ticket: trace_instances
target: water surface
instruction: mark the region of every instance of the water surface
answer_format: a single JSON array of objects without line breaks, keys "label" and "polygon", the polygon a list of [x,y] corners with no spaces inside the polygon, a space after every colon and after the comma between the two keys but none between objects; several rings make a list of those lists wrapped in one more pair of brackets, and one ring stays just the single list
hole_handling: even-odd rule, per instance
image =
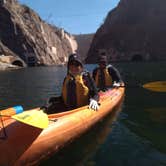
[{"label": "water surface", "polygon": [[[126,84],[126,92],[123,104],[118,108],[112,114],[75,142],[45,162],[41,164],[42,166],[49,165],[79,165],[114,166],[158,166],[162,166],[166,165],[166,101],[165,103],[166,93],[160,93],[149,91],[140,87],[141,85],[148,82],[160,80],[166,80],[166,62],[161,63],[127,63],[113,64],[119,69]],[[55,67],[42,67],[0,72],[0,109],[8,108],[17,105],[22,105],[25,110],[43,105],[49,97],[56,95],[60,95],[62,83],[66,72],[66,67],[53,66]],[[94,70],[95,65],[86,65],[87,69],[90,71]]]}]

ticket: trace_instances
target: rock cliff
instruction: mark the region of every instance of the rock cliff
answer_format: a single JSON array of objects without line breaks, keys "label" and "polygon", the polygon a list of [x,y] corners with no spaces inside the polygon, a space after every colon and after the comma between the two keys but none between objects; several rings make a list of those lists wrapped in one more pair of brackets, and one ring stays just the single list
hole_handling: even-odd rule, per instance
[{"label": "rock cliff", "polygon": [[73,36],[61,29],[55,26],[53,26],[45,22],[31,9],[25,5],[21,5],[15,0],[0,0],[0,55],[15,56],[19,56],[26,64],[30,65],[40,65],[44,64],[45,65],[62,64],[66,63],[69,54],[73,52],[77,49],[77,44]]},{"label": "rock cliff", "polygon": [[110,61],[131,61],[138,60],[147,61],[156,60],[154,61],[161,60],[166,60],[166,49],[165,45],[166,41],[165,33],[166,35],[166,1],[164,0],[120,0],[118,6],[109,12],[103,24],[97,31],[92,42],[86,61],[88,63],[97,63],[97,55],[104,51]]}]

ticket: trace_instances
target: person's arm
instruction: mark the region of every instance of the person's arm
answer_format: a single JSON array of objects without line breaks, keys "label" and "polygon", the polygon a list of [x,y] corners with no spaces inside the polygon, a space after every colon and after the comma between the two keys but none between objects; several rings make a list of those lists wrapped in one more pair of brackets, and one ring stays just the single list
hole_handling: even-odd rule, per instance
[{"label": "person's arm", "polygon": [[89,71],[88,73],[87,71],[84,76],[83,74],[83,79],[85,84],[89,89],[89,97],[95,99],[93,100],[99,101],[99,97],[98,92],[96,85],[94,81],[90,75]]},{"label": "person's arm", "polygon": [[94,80],[95,80],[98,68],[95,68],[93,71],[92,76]]},{"label": "person's arm", "polygon": [[119,72],[116,68],[111,65],[108,67],[108,71],[111,76],[113,80],[113,82],[123,83],[121,82],[123,82],[121,76]]},{"label": "person's arm", "polygon": [[90,75],[91,74],[87,72],[83,77],[84,82],[85,84],[89,89],[89,96],[90,98],[89,109],[96,110],[100,109],[99,108],[98,101],[99,101],[99,97],[97,89],[95,84],[93,80]]}]

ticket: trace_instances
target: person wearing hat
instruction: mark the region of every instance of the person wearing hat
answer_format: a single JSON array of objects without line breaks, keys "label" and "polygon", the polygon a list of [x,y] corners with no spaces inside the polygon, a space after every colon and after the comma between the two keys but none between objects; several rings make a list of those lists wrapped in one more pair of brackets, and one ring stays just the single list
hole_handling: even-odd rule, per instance
[{"label": "person wearing hat", "polygon": [[95,81],[96,85],[98,89],[104,91],[108,89],[108,88],[114,86],[112,87],[117,87],[122,85],[123,83],[122,79],[121,78],[120,74],[116,68],[111,65],[107,65],[107,59],[106,55],[102,55],[99,57],[98,64],[99,66],[93,70],[93,78]]},{"label": "person wearing hat", "polygon": [[69,57],[69,58],[67,66],[67,74],[64,80],[62,90],[62,97],[65,104],[68,108],[68,109],[72,109],[76,108],[89,104],[89,108],[93,110],[98,110],[99,108],[98,102],[99,98],[96,86],[94,82],[89,73],[90,72],[85,71],[82,63],[78,57],[78,55],[76,54],[71,54]]},{"label": "person wearing hat", "polygon": [[62,92],[61,96],[55,97],[51,97],[48,101],[46,105],[41,107],[40,109],[44,110],[47,114],[58,112],[61,110],[69,110],[77,108],[89,104],[89,109],[94,110],[98,110],[99,108],[98,102],[99,98],[97,88],[89,72],[85,71],[83,65],[76,54],[71,54],[69,57],[67,67],[67,74],[63,81]]}]

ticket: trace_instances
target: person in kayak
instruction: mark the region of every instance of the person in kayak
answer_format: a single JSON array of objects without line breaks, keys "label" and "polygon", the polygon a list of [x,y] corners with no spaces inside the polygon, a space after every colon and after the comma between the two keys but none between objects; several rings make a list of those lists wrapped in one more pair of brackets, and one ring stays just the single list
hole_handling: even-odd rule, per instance
[{"label": "person in kayak", "polygon": [[99,90],[106,91],[108,88],[113,87],[118,87],[123,85],[123,81],[122,80],[119,72],[116,68],[111,65],[108,65],[107,63],[107,59],[106,55],[101,55],[99,58],[98,63],[98,67],[96,67],[93,71],[93,78],[95,81],[96,85]]},{"label": "person in kayak", "polygon": [[67,66],[67,74],[65,78],[64,79],[62,89],[62,95],[59,97],[54,97],[50,98],[49,102],[47,102],[51,105],[48,107],[46,112],[50,112],[50,110],[57,110],[57,102],[60,107],[60,105],[64,105],[67,110],[69,110],[77,108],[89,104],[89,109],[96,110],[100,109],[99,108],[98,102],[99,98],[98,92],[95,84],[94,81],[90,75],[91,74],[87,71],[85,71],[82,63],[79,59],[77,54],[71,54],[69,57],[68,63]]},{"label": "person in kayak", "polygon": [[76,53],[69,56],[69,58],[67,68],[68,68],[67,75],[64,80],[62,90],[62,97],[65,104],[69,109],[77,108],[85,105],[89,104],[89,108],[93,110],[98,110],[99,107],[98,102],[99,98],[98,94],[97,89],[93,80],[91,77],[89,72],[85,71],[82,63],[79,59]]}]

